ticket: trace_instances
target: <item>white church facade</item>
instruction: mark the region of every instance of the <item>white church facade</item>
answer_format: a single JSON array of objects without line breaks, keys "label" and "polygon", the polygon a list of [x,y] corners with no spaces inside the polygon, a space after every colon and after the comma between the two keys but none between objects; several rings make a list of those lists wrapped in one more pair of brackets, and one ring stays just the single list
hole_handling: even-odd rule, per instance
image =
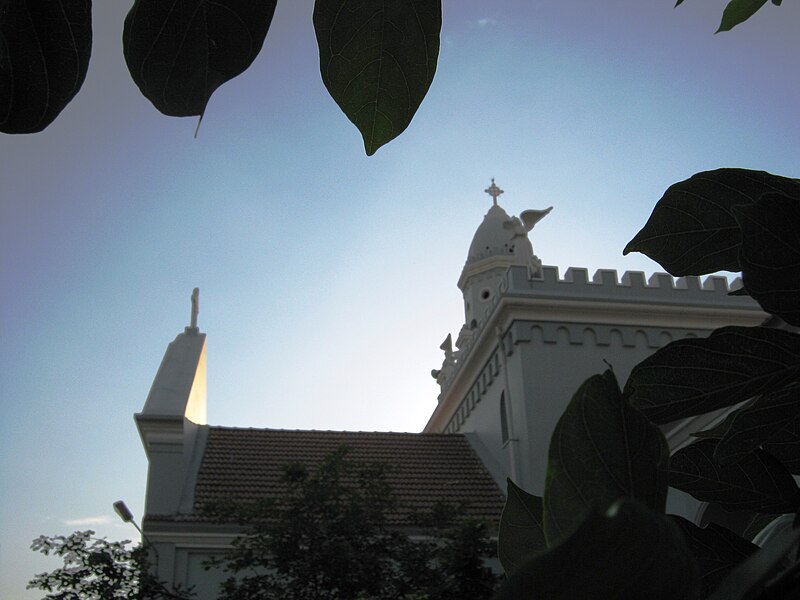
[{"label": "white church facade", "polygon": [[[469,433],[483,461],[500,482],[509,477],[531,493],[542,495],[550,435],[571,397],[584,380],[611,367],[622,385],[633,367],[657,349],[676,339],[708,336],[714,329],[728,325],[757,326],[769,316],[748,296],[731,296],[727,278],[719,276],[674,278],[661,272],[646,278],[643,272],[626,272],[620,276],[615,270],[597,270],[591,277],[585,268],[568,268],[562,275],[556,266],[543,266],[530,249],[530,241],[519,233],[520,226],[528,231],[547,211],[525,211],[517,218],[509,216],[495,201],[501,191],[493,184],[486,190],[495,200],[475,234],[458,283],[464,297],[465,320],[453,350],[449,336],[442,345],[445,355],[442,368],[434,372],[442,391],[424,432]],[[690,432],[702,428],[718,414],[671,424],[665,431],[672,452],[687,442]],[[519,253],[521,244],[529,246]]]},{"label": "white church facade", "polygon": [[[470,516],[497,522],[504,500],[506,476],[531,493],[542,495],[550,435],[575,390],[587,378],[611,366],[622,384],[633,366],[663,345],[675,339],[705,336],[722,325],[760,325],[767,316],[749,296],[731,296],[726,277],[672,279],[670,275],[599,270],[590,277],[586,269],[570,268],[560,275],[558,267],[541,265],[527,234],[551,210],[525,211],[518,217],[510,217],[496,201],[502,192],[493,182],[487,190],[493,203],[475,234],[457,285],[463,293],[465,321],[453,344],[451,335],[443,342],[444,364],[432,373],[441,387],[438,403],[422,433],[298,431],[217,427],[206,425],[206,366],[205,335],[197,329],[196,318],[169,346],[142,411],[134,415],[149,462],[143,530],[158,553],[158,576],[166,581],[198,586],[200,600],[212,599],[221,574],[204,570],[203,561],[225,549],[241,529],[229,524],[215,523],[202,515],[203,504],[226,496],[249,501],[275,492],[283,466],[292,461],[314,462],[344,442],[356,460],[385,460],[397,467],[390,483],[406,510],[423,508],[438,498],[469,498]],[[719,414],[675,422],[664,428],[671,451],[688,442],[691,432],[709,425]],[[667,508],[699,523],[704,507],[686,495],[671,493]],[[403,514],[396,514],[396,525],[404,526]],[[420,479],[419,472],[437,475]]]}]

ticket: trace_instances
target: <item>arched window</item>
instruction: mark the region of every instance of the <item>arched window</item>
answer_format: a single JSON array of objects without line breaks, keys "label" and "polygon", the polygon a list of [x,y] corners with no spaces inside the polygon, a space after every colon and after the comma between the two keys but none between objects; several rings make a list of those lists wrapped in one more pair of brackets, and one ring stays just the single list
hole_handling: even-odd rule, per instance
[{"label": "arched window", "polygon": [[505,444],[509,441],[509,437],[507,415],[504,394],[504,392],[501,392],[500,405],[500,415],[501,435],[502,443]]}]

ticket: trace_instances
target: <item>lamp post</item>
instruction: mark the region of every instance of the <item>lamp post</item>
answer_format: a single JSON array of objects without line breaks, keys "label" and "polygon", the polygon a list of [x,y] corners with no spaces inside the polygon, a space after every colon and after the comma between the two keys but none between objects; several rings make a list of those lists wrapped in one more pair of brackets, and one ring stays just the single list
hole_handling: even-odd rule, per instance
[{"label": "lamp post", "polygon": [[152,550],[156,557],[156,567],[159,560],[159,555],[157,550],[153,543],[149,540],[135,520],[131,511],[121,499],[113,503],[113,508],[124,523],[132,523],[133,525],[141,535],[143,539]]},{"label": "lamp post", "polygon": [[[141,535],[144,541],[154,553],[156,558],[155,570],[158,574],[158,565],[160,557],[156,548],[153,544],[147,537],[136,522],[131,511],[121,499],[113,503],[113,505],[115,511],[124,523],[132,523],[137,530]],[[188,600],[189,596],[181,593],[173,588],[173,591],[168,590],[162,581],[155,579],[150,584],[156,586],[157,593],[157,597],[161,597],[165,596],[176,600]]]}]

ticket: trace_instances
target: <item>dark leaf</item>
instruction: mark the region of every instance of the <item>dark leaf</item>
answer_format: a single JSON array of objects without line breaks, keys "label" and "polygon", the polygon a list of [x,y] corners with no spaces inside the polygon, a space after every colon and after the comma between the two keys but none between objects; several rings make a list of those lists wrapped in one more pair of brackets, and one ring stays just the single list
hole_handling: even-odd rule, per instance
[{"label": "dark leaf", "polygon": [[677,0],[675,6],[676,7],[683,3],[684,0]]},{"label": "dark leaf", "polygon": [[723,270],[738,272],[741,235],[732,211],[732,206],[754,203],[766,192],[788,192],[800,190],[800,182],[761,171],[738,169],[720,169],[695,174],[690,179],[671,185],[656,205],[647,223],[628,244],[624,250],[624,254],[634,251],[642,252],[660,264],[671,274],[677,276],[705,274]]},{"label": "dark leaf", "polygon": [[592,508],[603,510],[620,497],[635,498],[651,508],[663,511],[667,492],[667,464],[669,453],[663,433],[638,411],[623,400],[613,371],[607,370],[604,374],[591,377],[580,387],[556,425],[550,444],[544,498],[544,528],[548,546],[553,546],[573,532]]},{"label": "dark leaf", "polygon": [[[717,589],[707,600],[742,600],[753,598],[752,592],[773,576],[776,572],[780,570],[783,562],[796,548],[800,539],[800,529],[796,529],[790,536],[773,544],[768,545],[754,553],[745,561],[733,570]],[[788,600],[791,596],[784,596]]]},{"label": "dark leaf", "polygon": [[749,557],[758,547],[740,536],[725,528],[712,523],[704,528],[698,527],[689,521],[679,516],[671,516],[672,520],[680,527],[690,551],[694,557],[699,570],[701,585],[703,590],[702,597],[706,596],[713,591],[734,567]]},{"label": "dark leaf", "polygon": [[660,424],[730,406],[748,399],[757,394],[765,394],[781,389],[790,383],[800,381],[800,336],[790,332],[764,327],[725,327],[714,331],[708,338],[694,338],[677,340],[662,348],[636,366],[626,382],[625,394],[629,401],[653,421]]},{"label": "dark leaf", "polygon": [[717,33],[730,30],[737,25],[743,22],[749,18],[768,1],[766,0],[731,0],[724,10],[722,20]]},{"label": "dark leaf", "polygon": [[763,449],[768,453],[775,457],[793,474],[800,475],[800,419],[796,419],[788,423],[774,435],[763,445]]},{"label": "dark leaf", "polygon": [[542,511],[542,498],[527,493],[508,479],[507,484],[507,499],[501,516],[498,535],[498,557],[507,576],[511,575],[523,562],[532,556],[544,552],[547,547],[544,534]]},{"label": "dark leaf", "polygon": [[752,405],[737,412],[728,430],[720,441],[715,451],[714,460],[723,464],[737,461],[771,439],[775,434],[800,415],[800,387],[795,385],[788,388],[759,396]]},{"label": "dark leaf", "polygon": [[762,450],[755,450],[735,464],[721,465],[712,460],[717,442],[713,439],[701,440],[679,450],[671,457],[669,480],[670,485],[692,495],[702,501],[719,503],[726,511],[749,510],[769,514],[792,512],[798,507],[798,489],[790,473],[774,458]]},{"label": "dark leaf", "polygon": [[723,421],[712,427],[706,430],[698,431],[691,434],[694,437],[704,439],[704,438],[719,439],[723,438],[729,429],[733,421],[739,413],[745,407],[741,407],[727,415]]},{"label": "dark leaf", "polygon": [[755,513],[749,520],[742,534],[744,539],[752,541],[757,534],[759,533],[772,522],[779,517],[775,515],[768,515],[757,513]]},{"label": "dark leaf", "polygon": [[772,0],[772,3],[777,6],[780,6],[782,1],[783,0]]},{"label": "dark leaf", "polygon": [[13,134],[39,132],[46,128],[79,91],[84,81],[89,64],[92,41],[91,14],[91,0],[63,0],[59,2],[15,0],[0,1],[0,131]]},{"label": "dark leaf", "polygon": [[173,116],[202,115],[210,97],[218,87],[247,69],[260,51],[269,28],[277,0],[175,0],[168,2],[161,0],[135,0],[125,20],[123,38],[124,55],[132,77],[144,96],[163,114]]},{"label": "dark leaf", "polygon": [[789,324],[800,326],[800,193],[793,198],[784,194],[770,193],[761,197],[756,204],[733,207],[733,213],[741,229],[743,236],[740,257],[743,283],[749,294],[756,299],[765,311],[780,317]]},{"label": "dark leaf", "polygon": [[362,134],[367,155],[372,155],[380,147],[395,138],[406,129],[431,85],[437,65],[441,24],[441,0],[386,0],[379,2],[364,0],[316,0],[313,19],[319,48],[321,73],[324,84],[335,101]]},{"label": "dark leaf", "polygon": [[578,599],[587,600],[614,598],[620,600],[674,600],[694,597],[699,585],[696,565],[677,526],[663,515],[631,500],[619,500],[604,514],[598,511],[592,511],[578,529],[561,544],[525,563],[508,580],[497,596],[498,600]]}]

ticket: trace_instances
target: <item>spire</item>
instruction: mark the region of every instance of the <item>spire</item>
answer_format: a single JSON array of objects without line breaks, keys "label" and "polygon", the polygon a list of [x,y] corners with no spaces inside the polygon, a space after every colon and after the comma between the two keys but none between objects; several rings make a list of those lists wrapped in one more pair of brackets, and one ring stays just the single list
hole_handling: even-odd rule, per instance
[{"label": "spire", "polygon": [[484,190],[488,194],[492,197],[494,206],[497,206],[497,198],[505,191],[501,189],[495,184],[495,178],[491,178],[491,186]]}]

